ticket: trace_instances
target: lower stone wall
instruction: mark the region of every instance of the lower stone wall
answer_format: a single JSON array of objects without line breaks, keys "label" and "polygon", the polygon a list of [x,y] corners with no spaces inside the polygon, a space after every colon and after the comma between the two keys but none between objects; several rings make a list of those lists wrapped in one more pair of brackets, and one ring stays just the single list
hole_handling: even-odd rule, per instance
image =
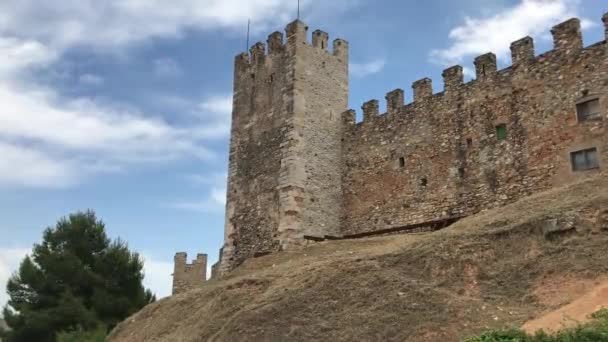
[{"label": "lower stone wall", "polygon": [[[500,71],[493,77],[465,84],[456,89],[427,98],[402,107],[396,112],[367,118],[361,123],[346,127],[344,137],[343,176],[342,180],[344,207],[341,234],[346,235],[456,216],[467,216],[486,209],[504,205],[531,194],[596,174],[608,166],[608,62],[605,43],[585,49],[574,55],[552,52],[539,58],[525,68],[511,68]],[[596,148],[600,168],[576,172],[572,170],[571,152],[589,148]],[[596,98],[600,100],[601,119],[582,122],[577,119],[577,104],[587,98]],[[505,137],[498,137],[499,126],[507,132]]]}]

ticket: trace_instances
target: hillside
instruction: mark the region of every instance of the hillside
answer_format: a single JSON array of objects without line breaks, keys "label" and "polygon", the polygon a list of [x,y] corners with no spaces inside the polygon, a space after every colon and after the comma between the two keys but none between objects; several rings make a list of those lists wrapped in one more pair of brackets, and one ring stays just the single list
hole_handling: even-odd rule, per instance
[{"label": "hillside", "polygon": [[448,228],[437,232],[318,243],[301,251],[280,253],[250,260],[225,279],[209,282],[201,288],[151,304],[119,325],[110,336],[109,341],[133,342],[172,341],[332,341],[454,341],[486,329],[516,326],[559,309],[581,297],[608,278],[608,234],[596,220],[598,209],[608,210],[608,181],[604,176],[538,194],[508,206],[486,211],[462,220]]}]

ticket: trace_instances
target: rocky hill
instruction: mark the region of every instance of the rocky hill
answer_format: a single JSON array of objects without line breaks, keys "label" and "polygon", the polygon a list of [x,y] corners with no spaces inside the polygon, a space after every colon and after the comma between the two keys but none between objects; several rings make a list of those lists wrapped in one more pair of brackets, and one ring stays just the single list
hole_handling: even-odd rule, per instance
[{"label": "rocky hill", "polygon": [[318,243],[300,251],[280,253],[250,260],[226,278],[207,282],[203,287],[151,304],[116,327],[108,340],[122,342],[185,341],[454,341],[490,328],[519,326],[560,309],[582,297],[608,278],[608,236],[606,211],[608,207],[608,179],[605,175],[529,197],[506,207],[489,210],[462,220],[446,229],[436,232]]}]

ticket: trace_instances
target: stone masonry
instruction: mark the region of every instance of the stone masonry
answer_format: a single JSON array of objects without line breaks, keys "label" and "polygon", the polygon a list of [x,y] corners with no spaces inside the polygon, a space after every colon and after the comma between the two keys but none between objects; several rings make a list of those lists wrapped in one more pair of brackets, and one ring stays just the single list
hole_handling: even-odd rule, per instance
[{"label": "stone masonry", "polygon": [[190,264],[187,263],[187,253],[181,252],[175,254],[174,261],[174,267],[172,293],[173,295],[181,293],[200,285],[206,281],[207,261],[207,254],[198,254],[196,259]]},{"label": "stone masonry", "polygon": [[[307,40],[307,26],[298,19],[287,26],[285,43],[281,32],[271,33],[266,44],[256,43],[248,53],[239,54],[235,59],[234,91],[224,245],[219,265],[214,265],[214,274],[221,274],[256,256],[304,245],[303,236],[343,235],[377,230],[472,214],[488,208],[504,205],[531,194],[596,174],[608,166],[608,46],[605,40],[584,48],[579,19],[572,19],[553,27],[554,49],[537,57],[532,38],[526,37],[511,44],[512,66],[497,71],[496,55],[488,53],[475,58],[476,79],[465,84],[461,65],[443,71],[444,91],[433,94],[432,80],[426,78],[413,83],[413,101],[406,104],[406,91],[397,88],[386,95],[387,112],[380,114],[377,99],[363,103],[363,122],[356,122],[356,112],[347,109],[348,89],[348,42],[334,39],[332,53],[328,49],[329,34],[318,30],[313,32],[311,45]],[[608,13],[602,19],[608,36]]]}]

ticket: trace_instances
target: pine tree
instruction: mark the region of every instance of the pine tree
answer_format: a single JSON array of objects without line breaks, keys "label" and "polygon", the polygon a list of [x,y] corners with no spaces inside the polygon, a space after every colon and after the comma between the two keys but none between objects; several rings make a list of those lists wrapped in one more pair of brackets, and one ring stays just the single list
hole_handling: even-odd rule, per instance
[{"label": "pine tree", "polygon": [[100,328],[110,329],[127,317],[155,299],[151,292],[143,287],[143,263],[138,254],[130,251],[127,244],[120,240],[111,241],[107,236],[103,222],[97,219],[93,211],[75,213],[60,220],[54,228],[47,228],[44,233],[42,243],[34,245],[32,253],[23,260],[18,270],[7,283],[7,291],[10,298],[3,312],[4,318],[12,331],[4,334],[3,341],[14,342],[27,341],[54,342],[59,332],[88,331],[95,331]]}]

